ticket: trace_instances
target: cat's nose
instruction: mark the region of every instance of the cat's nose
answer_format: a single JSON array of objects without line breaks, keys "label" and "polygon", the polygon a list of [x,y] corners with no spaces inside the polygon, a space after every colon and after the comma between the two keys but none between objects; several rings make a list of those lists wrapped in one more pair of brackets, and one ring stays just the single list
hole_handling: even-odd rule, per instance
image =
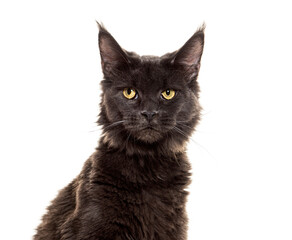
[{"label": "cat's nose", "polygon": [[151,121],[153,119],[156,114],[157,116],[158,111],[149,111],[143,110],[145,111],[141,111],[141,115],[142,115],[149,121]]}]

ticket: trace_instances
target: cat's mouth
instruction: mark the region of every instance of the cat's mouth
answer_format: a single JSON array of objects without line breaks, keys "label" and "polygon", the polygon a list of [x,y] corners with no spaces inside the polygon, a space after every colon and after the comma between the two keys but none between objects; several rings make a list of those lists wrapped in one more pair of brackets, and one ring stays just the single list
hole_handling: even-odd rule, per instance
[{"label": "cat's mouth", "polygon": [[148,143],[153,143],[157,141],[162,138],[162,135],[160,131],[154,127],[150,125],[144,127],[143,128],[136,132],[136,136],[138,139]]},{"label": "cat's mouth", "polygon": [[152,126],[150,125],[148,126],[147,126],[141,129],[142,130],[150,130],[159,131]]}]

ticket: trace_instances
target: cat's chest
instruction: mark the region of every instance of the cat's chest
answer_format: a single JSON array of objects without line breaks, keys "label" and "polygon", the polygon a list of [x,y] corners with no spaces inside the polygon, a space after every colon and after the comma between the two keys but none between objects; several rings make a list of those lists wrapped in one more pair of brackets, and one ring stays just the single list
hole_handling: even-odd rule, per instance
[{"label": "cat's chest", "polygon": [[187,164],[179,164],[165,160],[166,161],[146,161],[144,166],[139,164],[139,161],[126,162],[125,166],[119,165],[119,168],[110,167],[93,175],[94,176],[91,188],[91,200],[94,205],[94,212],[98,213],[98,223],[112,226],[120,231],[127,230],[133,239],[142,240],[179,240],[178,235],[181,234],[186,218],[184,209],[187,193],[185,189],[189,183],[189,169]]},{"label": "cat's chest", "polygon": [[[98,230],[102,226],[109,229],[114,232],[127,235],[123,239],[146,240],[174,240],[183,239],[178,237],[184,230],[183,224],[186,220],[184,206],[187,194],[184,190],[176,185],[165,187],[156,184],[147,186],[142,186],[139,188],[114,187],[113,185],[108,185],[100,183],[95,187],[97,191],[95,197],[91,198],[90,202],[86,202],[86,210],[83,211],[81,219],[87,219],[83,226],[94,226],[90,230],[94,236],[100,236]],[[83,214],[87,211],[87,215]]]},{"label": "cat's chest", "polygon": [[164,188],[156,186],[142,188],[138,193],[128,193],[124,200],[126,203],[124,206],[126,210],[121,216],[121,218],[127,218],[129,222],[129,226],[132,230],[134,239],[143,239],[147,240],[156,239],[172,239],[179,227],[181,220],[184,219],[184,206],[186,194],[183,189],[179,190],[176,188]]}]

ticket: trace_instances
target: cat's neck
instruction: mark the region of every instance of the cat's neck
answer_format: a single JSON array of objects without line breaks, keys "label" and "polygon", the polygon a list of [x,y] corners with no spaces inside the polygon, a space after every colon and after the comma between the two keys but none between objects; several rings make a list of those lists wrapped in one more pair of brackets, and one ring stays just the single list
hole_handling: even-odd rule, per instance
[{"label": "cat's neck", "polygon": [[143,156],[151,156],[155,157],[159,156],[170,157],[174,157],[178,154],[185,153],[186,151],[186,145],[187,141],[183,136],[179,136],[175,138],[171,136],[167,136],[159,141],[152,143],[146,143],[139,140],[135,138],[130,135],[126,135],[121,132],[117,133],[114,131],[108,131],[104,132],[100,140],[99,145],[105,148],[112,149],[116,151],[124,152],[128,156],[136,155]]},{"label": "cat's neck", "polygon": [[167,149],[160,144],[146,145],[148,144],[138,144],[128,140],[127,143],[127,147],[125,142],[119,146],[113,145],[103,136],[100,141],[99,145],[96,152],[92,158],[93,169],[95,169],[91,176],[93,182],[100,181],[102,175],[103,181],[105,176],[109,179],[113,180],[121,187],[125,189],[129,187],[134,187],[141,188],[141,186],[148,186],[152,183],[155,183],[156,188],[165,188],[166,185],[175,178],[179,177],[181,179],[178,184],[185,186],[189,185],[189,175],[190,166],[185,151],[171,151]]}]

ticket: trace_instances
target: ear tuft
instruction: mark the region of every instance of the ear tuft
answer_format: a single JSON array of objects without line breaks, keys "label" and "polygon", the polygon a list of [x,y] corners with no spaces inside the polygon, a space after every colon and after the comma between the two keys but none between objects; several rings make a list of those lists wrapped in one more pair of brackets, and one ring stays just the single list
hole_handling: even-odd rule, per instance
[{"label": "ear tuft", "polygon": [[206,28],[206,24],[207,23],[203,22],[200,27],[199,26],[196,32],[203,32],[203,34]]},{"label": "ear tuft", "polygon": [[200,65],[201,57],[203,52],[204,44],[204,37],[205,23],[203,23],[194,34],[176,53],[172,61],[173,64],[183,67],[185,70],[191,73],[191,75],[195,75],[198,73]]},{"label": "ear tuft", "polygon": [[99,33],[104,32],[109,33],[106,29],[103,23],[101,22],[100,24],[97,20],[96,22],[99,29]]},{"label": "ear tuft", "polygon": [[129,60],[125,51],[124,51],[113,37],[106,29],[103,25],[97,22],[99,29],[99,44],[101,59],[102,67],[104,74],[110,74],[121,66],[126,64],[129,63]]}]

